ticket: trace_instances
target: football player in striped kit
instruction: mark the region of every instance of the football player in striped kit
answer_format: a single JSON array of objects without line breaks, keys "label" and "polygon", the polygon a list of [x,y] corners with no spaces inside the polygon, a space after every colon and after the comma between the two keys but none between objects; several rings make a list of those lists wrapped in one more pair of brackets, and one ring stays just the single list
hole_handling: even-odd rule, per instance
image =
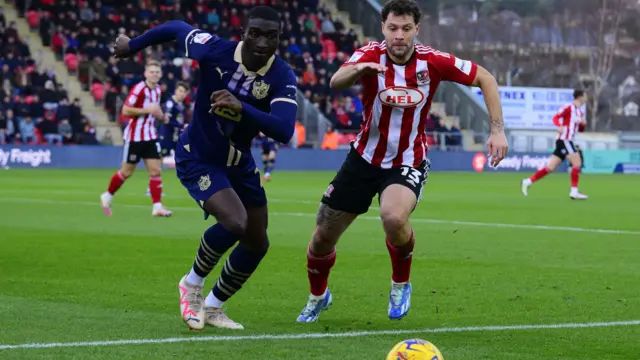
[{"label": "football player in striped kit", "polygon": [[553,122],[558,128],[558,133],[555,150],[549,158],[545,167],[539,170],[530,177],[522,180],[521,185],[521,190],[524,196],[528,196],[528,190],[530,186],[552,172],[566,159],[570,162],[571,166],[570,177],[571,181],[570,198],[576,200],[587,200],[588,196],[579,192],[578,187],[580,173],[582,168],[583,160],[582,152],[574,142],[576,133],[584,131],[586,123],[584,106],[586,102],[586,95],[583,90],[575,89],[573,95],[574,99],[573,102],[562,107],[553,118]]},{"label": "football player in striped kit", "polygon": [[307,250],[307,267],[311,295],[296,321],[301,322],[313,322],[332,303],[332,295],[328,288],[328,277],[337,257],[335,247],[341,235],[359,215],[367,212],[374,196],[378,195],[381,218],[392,266],[391,287],[388,308],[389,319],[402,319],[410,309],[411,284],[409,280],[415,237],[408,219],[420,200],[430,166],[427,156],[427,145],[425,127],[432,100],[440,81],[451,81],[470,86],[479,86],[484,95],[491,123],[491,135],[487,143],[491,162],[494,167],[506,156],[508,147],[504,129],[500,99],[496,79],[483,68],[469,61],[414,43],[422,13],[414,0],[392,0],[386,3],[382,11],[382,31],[386,39],[382,43],[372,42],[356,51],[331,79],[330,86],[336,90],[348,89],[358,78],[363,84],[364,122],[341,168],[323,195],[317,216],[316,227]]}]

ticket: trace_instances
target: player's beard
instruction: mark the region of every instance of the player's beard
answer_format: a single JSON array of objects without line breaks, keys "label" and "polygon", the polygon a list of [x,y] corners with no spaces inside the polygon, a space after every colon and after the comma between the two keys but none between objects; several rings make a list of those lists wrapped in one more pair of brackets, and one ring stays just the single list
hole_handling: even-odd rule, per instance
[{"label": "player's beard", "polygon": [[399,59],[404,59],[413,51],[414,47],[414,42],[412,41],[407,44],[407,46],[402,48],[401,50],[393,47],[393,44],[387,45],[387,51],[396,58]]}]

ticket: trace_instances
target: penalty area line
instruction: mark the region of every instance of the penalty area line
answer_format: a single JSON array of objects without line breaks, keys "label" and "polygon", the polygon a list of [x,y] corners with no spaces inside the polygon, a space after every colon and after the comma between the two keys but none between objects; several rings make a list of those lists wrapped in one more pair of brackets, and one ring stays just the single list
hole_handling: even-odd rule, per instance
[{"label": "penalty area line", "polygon": [[547,324],[527,325],[493,326],[460,327],[438,328],[395,330],[363,331],[334,333],[311,333],[289,334],[265,334],[238,336],[214,336],[192,337],[181,337],[157,339],[132,339],[101,341],[48,343],[30,343],[11,345],[0,345],[0,350],[23,349],[61,348],[90,347],[101,347],[112,346],[193,342],[233,341],[252,340],[298,340],[332,338],[341,338],[388,335],[419,334],[448,333],[509,331],[526,330],[572,329],[587,328],[633,326],[640,325],[640,320],[625,321]]}]

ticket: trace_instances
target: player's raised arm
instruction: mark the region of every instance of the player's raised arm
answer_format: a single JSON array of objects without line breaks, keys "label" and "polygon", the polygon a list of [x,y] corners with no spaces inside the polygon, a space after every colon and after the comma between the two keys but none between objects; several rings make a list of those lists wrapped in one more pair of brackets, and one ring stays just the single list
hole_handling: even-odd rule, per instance
[{"label": "player's raised arm", "polygon": [[159,44],[170,42],[176,40],[178,49],[183,49],[187,57],[200,61],[210,48],[202,45],[208,45],[219,40],[219,38],[215,36],[202,31],[182,21],[172,20],[151,29],[139,36],[129,40],[128,37],[121,35],[116,41],[114,48],[115,57],[127,57],[147,47]]},{"label": "player's raised arm", "polygon": [[371,44],[357,50],[341,67],[332,77],[330,81],[330,87],[335,90],[343,90],[352,86],[358,78],[364,75],[376,75],[377,73],[386,71],[386,67],[377,62],[377,57],[371,47]]}]

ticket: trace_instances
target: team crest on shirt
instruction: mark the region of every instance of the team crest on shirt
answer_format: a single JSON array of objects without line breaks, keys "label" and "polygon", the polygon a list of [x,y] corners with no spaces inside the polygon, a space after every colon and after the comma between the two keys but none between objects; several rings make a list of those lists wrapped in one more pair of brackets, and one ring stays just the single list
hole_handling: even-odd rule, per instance
[{"label": "team crest on shirt", "polygon": [[428,70],[425,70],[418,73],[417,74],[417,81],[419,85],[426,85],[430,83],[430,78]]},{"label": "team crest on shirt", "polygon": [[253,84],[252,95],[257,99],[263,99],[267,96],[269,91],[270,85],[261,80],[257,81],[256,80]]},{"label": "team crest on shirt", "polygon": [[211,181],[209,175],[202,175],[198,181],[198,185],[201,191],[205,191],[206,190],[210,187],[211,183]]},{"label": "team crest on shirt", "polygon": [[334,189],[334,186],[331,184],[330,184],[323,194],[325,198],[326,197],[329,198]]}]

